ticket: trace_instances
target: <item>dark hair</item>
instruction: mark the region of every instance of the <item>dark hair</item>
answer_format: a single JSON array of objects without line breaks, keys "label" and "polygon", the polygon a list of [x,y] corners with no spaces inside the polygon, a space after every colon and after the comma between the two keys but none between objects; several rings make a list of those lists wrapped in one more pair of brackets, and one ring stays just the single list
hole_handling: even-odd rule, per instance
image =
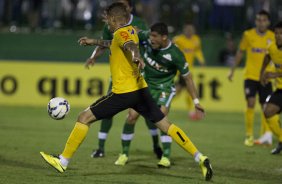
[{"label": "dark hair", "polygon": [[126,10],[126,6],[122,3],[120,2],[117,2],[113,3],[109,6],[107,7],[106,12],[108,15],[115,16],[121,16],[127,18],[129,16]]},{"label": "dark hair", "polygon": [[161,22],[158,22],[158,23],[153,24],[150,29],[152,33],[153,32],[156,32],[161,35],[168,35],[168,27],[165,23]]},{"label": "dark hair", "polygon": [[275,23],[274,29],[282,29],[282,21],[278,22],[276,25]]},{"label": "dark hair", "polygon": [[131,8],[132,6],[133,8],[133,5],[132,0],[125,0]]},{"label": "dark hair", "polygon": [[265,10],[261,10],[256,14],[259,15],[263,15],[266,16],[270,21],[270,16],[269,12],[268,12]]}]

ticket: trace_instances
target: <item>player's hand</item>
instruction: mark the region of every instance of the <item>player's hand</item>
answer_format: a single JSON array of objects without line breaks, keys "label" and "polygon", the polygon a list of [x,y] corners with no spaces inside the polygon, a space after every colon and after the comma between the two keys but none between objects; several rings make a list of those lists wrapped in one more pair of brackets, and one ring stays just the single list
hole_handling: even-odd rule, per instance
[{"label": "player's hand", "polygon": [[227,77],[229,81],[233,82],[231,81],[233,81],[234,71],[232,70],[231,69]]},{"label": "player's hand", "polygon": [[102,21],[106,24],[108,24],[107,14],[105,10],[101,15]]},{"label": "player's hand", "polygon": [[144,69],[145,65],[145,64],[142,58],[138,57],[134,57],[136,58],[133,58],[133,62],[137,64],[138,65],[138,69]]},{"label": "player's hand", "polygon": [[271,72],[265,72],[267,73],[263,73],[260,77],[260,81],[263,86],[264,86],[268,83],[270,79],[275,78],[277,77],[277,73]]},{"label": "player's hand", "polygon": [[205,111],[203,107],[199,104],[195,104],[195,111],[197,115],[198,118],[199,116],[199,119],[203,119],[205,116]]},{"label": "player's hand", "polygon": [[78,42],[81,46],[85,46],[92,45],[93,44],[93,40],[87,37],[83,37],[79,39]]},{"label": "player's hand", "polygon": [[95,58],[91,58],[91,57],[87,59],[85,63],[85,67],[88,69],[94,65],[96,61]]}]

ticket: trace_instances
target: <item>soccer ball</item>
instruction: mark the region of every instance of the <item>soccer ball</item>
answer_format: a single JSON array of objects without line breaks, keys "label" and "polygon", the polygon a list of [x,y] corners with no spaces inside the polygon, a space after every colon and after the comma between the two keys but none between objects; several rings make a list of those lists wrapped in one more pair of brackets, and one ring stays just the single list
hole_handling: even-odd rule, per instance
[{"label": "soccer ball", "polygon": [[64,118],[68,113],[70,110],[70,106],[67,100],[61,97],[55,97],[50,100],[47,106],[47,110],[49,115],[54,119],[56,120],[60,120]]}]

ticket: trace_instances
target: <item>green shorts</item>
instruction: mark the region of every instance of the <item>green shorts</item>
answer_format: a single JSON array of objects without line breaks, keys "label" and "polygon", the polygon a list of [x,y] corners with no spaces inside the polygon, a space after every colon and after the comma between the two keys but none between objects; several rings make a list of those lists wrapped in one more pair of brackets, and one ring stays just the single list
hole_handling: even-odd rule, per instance
[{"label": "green shorts", "polygon": [[149,86],[149,89],[150,93],[157,104],[157,105],[161,106],[170,107],[170,105],[174,96],[175,96],[176,92],[175,88],[173,87],[169,87],[161,89],[157,89],[151,88]]}]

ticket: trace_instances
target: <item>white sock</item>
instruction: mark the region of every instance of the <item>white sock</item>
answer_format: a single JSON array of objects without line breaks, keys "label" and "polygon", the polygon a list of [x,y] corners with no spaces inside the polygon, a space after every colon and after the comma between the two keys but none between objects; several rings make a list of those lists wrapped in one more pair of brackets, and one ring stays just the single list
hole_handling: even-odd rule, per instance
[{"label": "white sock", "polygon": [[61,154],[59,157],[60,158],[60,162],[63,167],[67,167],[69,163],[69,159],[64,158]]},{"label": "white sock", "polygon": [[195,161],[198,163],[200,162],[200,157],[203,155],[199,152],[196,152],[194,156]]}]

